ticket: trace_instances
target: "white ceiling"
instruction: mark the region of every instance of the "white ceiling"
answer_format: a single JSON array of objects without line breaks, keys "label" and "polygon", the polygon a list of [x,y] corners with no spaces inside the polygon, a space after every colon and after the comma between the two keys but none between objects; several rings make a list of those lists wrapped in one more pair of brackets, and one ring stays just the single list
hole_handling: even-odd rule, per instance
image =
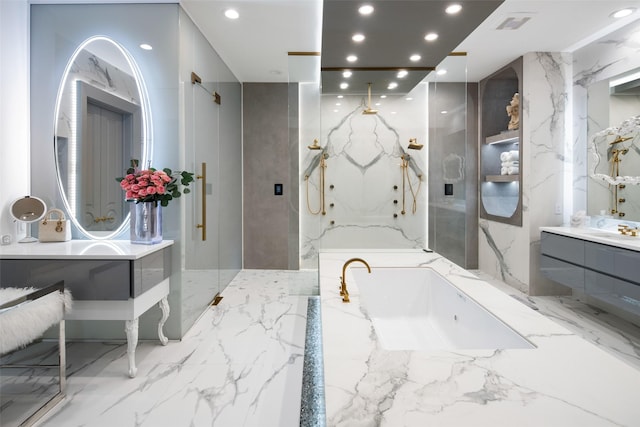
[{"label": "white ceiling", "polygon": [[[181,4],[235,75],[242,82],[289,82],[289,61],[288,52],[321,52],[322,0],[180,0]],[[468,81],[478,81],[524,53],[538,51],[556,52],[573,50],[612,31],[640,18],[640,4],[639,0],[507,0],[454,50],[467,52]],[[495,28],[508,18],[520,19],[524,17],[530,18],[519,30],[499,30]],[[608,16],[613,12],[624,7],[634,7],[639,9],[629,17],[616,20]],[[241,14],[239,19],[231,21],[224,17],[224,11],[228,8],[234,8]],[[450,73],[447,80],[456,81],[458,77]]]}]

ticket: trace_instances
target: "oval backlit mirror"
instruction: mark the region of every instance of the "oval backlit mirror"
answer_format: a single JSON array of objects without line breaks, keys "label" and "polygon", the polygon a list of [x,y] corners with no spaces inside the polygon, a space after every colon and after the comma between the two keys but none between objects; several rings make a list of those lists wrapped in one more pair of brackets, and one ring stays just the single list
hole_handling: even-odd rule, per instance
[{"label": "oval backlit mirror", "polygon": [[63,201],[70,218],[81,233],[90,239],[108,239],[120,234],[127,225],[129,209],[124,197],[124,193],[115,179],[123,175],[130,164],[131,159],[140,159],[143,165],[148,163],[151,150],[150,113],[145,85],[135,61],[123,46],[108,37],[96,36],[86,40],[77,48],[68,62],[58,90],[55,115],[55,153],[57,178]]}]

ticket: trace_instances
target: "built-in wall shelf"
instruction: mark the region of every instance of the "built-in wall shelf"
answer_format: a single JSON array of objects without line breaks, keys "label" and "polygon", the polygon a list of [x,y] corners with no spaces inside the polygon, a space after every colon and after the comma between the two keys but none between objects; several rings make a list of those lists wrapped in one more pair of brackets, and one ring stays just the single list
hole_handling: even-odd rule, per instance
[{"label": "built-in wall shelf", "polygon": [[497,182],[495,183],[504,182],[512,182],[519,181],[519,175],[486,175],[485,178],[485,182]]},{"label": "built-in wall shelf", "polygon": [[[509,129],[510,118],[506,111],[516,94],[522,94],[522,56],[479,82],[479,141],[479,193],[480,197],[479,212],[481,218],[522,227],[522,164],[520,160],[522,152],[520,143],[523,139],[522,125],[523,121],[520,113],[519,129]],[[506,160],[502,160],[502,154],[510,151],[510,160],[518,160],[516,174],[503,175],[502,173],[507,165],[516,166]],[[517,111],[521,113],[522,98]]]},{"label": "built-in wall shelf", "polygon": [[519,130],[515,129],[517,130],[506,131],[499,134],[486,137],[485,142],[487,144],[510,144],[519,142]]}]

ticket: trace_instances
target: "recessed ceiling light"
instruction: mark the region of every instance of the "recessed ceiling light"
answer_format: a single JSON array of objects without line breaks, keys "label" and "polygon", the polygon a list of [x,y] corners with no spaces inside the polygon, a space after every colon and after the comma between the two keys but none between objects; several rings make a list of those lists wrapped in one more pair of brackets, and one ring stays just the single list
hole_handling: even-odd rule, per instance
[{"label": "recessed ceiling light", "polygon": [[153,49],[152,46],[146,43],[143,43],[139,45],[140,48],[144,50],[151,50]]},{"label": "recessed ceiling light", "polygon": [[337,102],[339,103],[334,104],[337,106],[341,106],[341,103]]},{"label": "recessed ceiling light", "polygon": [[456,14],[460,12],[462,8],[463,7],[459,4],[452,4],[445,9],[445,12],[448,14]]},{"label": "recessed ceiling light", "polygon": [[337,97],[338,99],[342,99],[343,97],[343,95],[338,95]]},{"label": "recessed ceiling light", "polygon": [[437,39],[438,38],[438,34],[436,33],[430,32],[432,33],[429,33],[423,38],[427,41],[433,41]]},{"label": "recessed ceiling light", "polygon": [[343,89],[347,89],[349,87],[348,83],[344,82],[340,84],[340,88]]},{"label": "recessed ceiling light", "polygon": [[382,103],[379,102],[375,103],[375,106],[380,106],[381,104]]},{"label": "recessed ceiling light", "polygon": [[421,58],[421,56],[417,54],[413,54],[415,55],[411,55],[409,59],[414,62],[416,62],[420,60]]},{"label": "recessed ceiling light", "polygon": [[408,101],[410,101],[414,99],[411,97],[406,97],[408,98],[404,98]]},{"label": "recessed ceiling light", "polygon": [[445,75],[447,72],[447,70],[445,69],[441,69],[436,72],[437,75]]},{"label": "recessed ceiling light", "polygon": [[224,13],[227,18],[230,19],[238,19],[239,17],[239,13],[234,9],[227,9]]},{"label": "recessed ceiling light", "polygon": [[350,55],[346,57],[346,60],[349,62],[353,62],[357,61],[357,56],[353,55]]},{"label": "recessed ceiling light", "polygon": [[394,89],[398,87],[398,84],[395,82],[390,82],[387,88],[390,89]]},{"label": "recessed ceiling light", "polygon": [[340,111],[338,109],[334,109],[333,112],[336,113]]},{"label": "recessed ceiling light", "polygon": [[387,97],[386,95],[381,95],[380,98],[383,99]]},{"label": "recessed ceiling light", "polygon": [[439,113],[443,114],[447,114],[449,112],[447,110],[443,110]]},{"label": "recessed ceiling light", "polygon": [[362,34],[358,33],[359,34],[355,34],[352,36],[352,40],[356,42],[362,42],[365,38],[366,37]]},{"label": "recessed ceiling light", "polygon": [[404,70],[400,70],[397,74],[397,78],[403,78],[407,76],[408,75],[408,71]]},{"label": "recessed ceiling light", "polygon": [[367,4],[362,6],[358,9],[359,13],[363,15],[368,15],[372,13],[373,13],[374,9],[373,6]]},{"label": "recessed ceiling light", "polygon": [[352,76],[352,72],[347,70],[348,71],[344,71],[342,75],[343,75],[344,78],[348,78]]},{"label": "recessed ceiling light", "polygon": [[617,19],[625,17],[630,15],[635,12],[635,8],[625,8],[612,13],[610,16]]}]

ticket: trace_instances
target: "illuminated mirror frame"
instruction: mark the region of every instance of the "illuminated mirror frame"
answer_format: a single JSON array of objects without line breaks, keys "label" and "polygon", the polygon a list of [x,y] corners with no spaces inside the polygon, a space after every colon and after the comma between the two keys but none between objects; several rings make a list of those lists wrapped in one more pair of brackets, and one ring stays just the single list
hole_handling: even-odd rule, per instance
[{"label": "illuminated mirror frame", "polygon": [[[58,90],[54,115],[54,154],[58,187],[66,210],[71,220],[83,236],[93,240],[106,240],[111,239],[123,233],[129,226],[129,213],[125,216],[119,227],[111,233],[97,236],[86,230],[77,219],[76,204],[70,202],[61,179],[57,145],[58,123],[62,98],[70,71],[78,55],[90,44],[97,41],[105,41],[114,45],[126,60],[130,68],[133,72],[140,103],[142,119],[142,150],[141,165],[146,165],[152,157],[152,120],[148,94],[145,83],[139,68],[130,53],[121,45],[107,36],[96,35],[89,38],[82,42],[76,49],[67,63]],[[77,174],[77,160],[75,156],[77,143],[76,127],[77,114],[72,114],[71,119],[71,127],[72,131],[68,141],[69,153],[72,157],[67,175],[69,193],[75,193]]]}]

